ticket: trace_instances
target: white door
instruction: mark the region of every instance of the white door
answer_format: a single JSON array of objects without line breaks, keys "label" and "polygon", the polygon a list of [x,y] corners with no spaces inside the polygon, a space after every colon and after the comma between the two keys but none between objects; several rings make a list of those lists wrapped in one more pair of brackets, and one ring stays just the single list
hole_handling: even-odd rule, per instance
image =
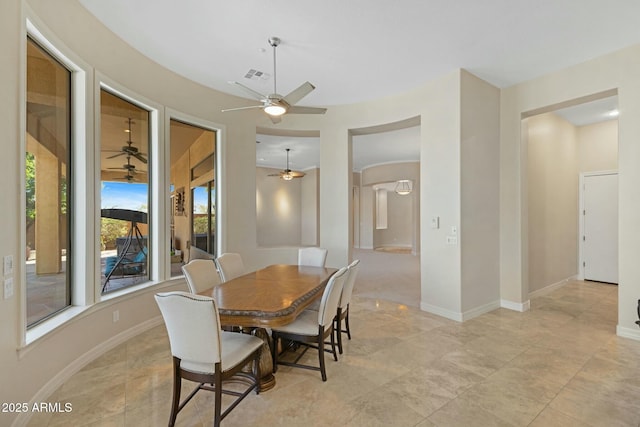
[{"label": "white door", "polygon": [[585,280],[589,280],[613,283],[618,283],[618,176],[616,172],[607,174],[584,176],[583,197],[583,211],[584,219],[583,248],[584,276]]}]

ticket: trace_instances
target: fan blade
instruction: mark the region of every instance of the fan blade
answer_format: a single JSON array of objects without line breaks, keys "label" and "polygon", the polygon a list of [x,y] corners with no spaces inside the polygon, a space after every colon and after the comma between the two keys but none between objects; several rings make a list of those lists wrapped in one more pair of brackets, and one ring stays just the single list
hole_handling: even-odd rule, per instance
[{"label": "fan blade", "polygon": [[263,105],[256,105],[252,106],[244,107],[240,107],[234,108],[220,110],[223,112],[235,111],[251,109],[259,108],[263,108]]},{"label": "fan blade", "polygon": [[272,122],[272,123],[276,124],[281,122],[281,116],[275,116],[269,115],[267,114]]},{"label": "fan blade", "polygon": [[295,106],[291,106],[287,111],[287,113],[292,114],[323,114],[328,110],[325,108],[313,107]]},{"label": "fan blade", "polygon": [[138,153],[134,154],[133,153],[133,158],[134,157],[139,160],[143,163],[145,164],[147,163],[147,159],[142,156],[142,154]]},{"label": "fan blade", "polygon": [[315,87],[311,83],[307,81],[300,86],[296,89],[295,89],[283,98],[288,104],[292,106],[295,104],[315,89]]},{"label": "fan blade", "polygon": [[256,99],[261,100],[266,99],[267,97],[252,89],[238,82],[234,81],[230,81],[229,83],[233,85],[235,85],[239,87]]},{"label": "fan blade", "polygon": [[[306,175],[304,172],[292,171],[287,172],[294,178],[300,178],[305,176]],[[273,174],[268,174],[267,176],[277,177],[281,177],[286,173],[285,171],[281,171],[281,172]]]},{"label": "fan blade", "polygon": [[121,152],[120,153],[107,157],[107,159],[111,159],[124,155],[128,154],[127,153]]}]

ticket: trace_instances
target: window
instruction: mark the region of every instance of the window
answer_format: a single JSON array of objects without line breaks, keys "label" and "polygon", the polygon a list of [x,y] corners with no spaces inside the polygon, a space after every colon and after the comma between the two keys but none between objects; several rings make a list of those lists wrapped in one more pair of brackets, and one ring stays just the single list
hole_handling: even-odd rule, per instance
[{"label": "window", "polygon": [[171,173],[170,177],[173,206],[171,226],[172,276],[181,275],[180,264],[201,256],[207,253],[216,256],[216,197],[215,166],[216,131],[207,129],[171,118],[170,122],[171,164]]},{"label": "window", "polygon": [[149,153],[150,139],[149,135],[150,117],[149,111],[102,88],[100,93],[101,143],[100,169],[101,189],[101,227],[100,236],[101,252],[100,256],[102,287],[103,294],[137,284],[149,280],[150,239],[149,226],[150,187],[149,182]]},{"label": "window", "polygon": [[30,327],[71,305],[71,272],[72,253],[70,234],[70,225],[72,220],[71,151],[71,72],[29,37],[27,41],[26,147],[25,160],[26,203],[24,209],[26,217],[26,252],[27,326]]}]

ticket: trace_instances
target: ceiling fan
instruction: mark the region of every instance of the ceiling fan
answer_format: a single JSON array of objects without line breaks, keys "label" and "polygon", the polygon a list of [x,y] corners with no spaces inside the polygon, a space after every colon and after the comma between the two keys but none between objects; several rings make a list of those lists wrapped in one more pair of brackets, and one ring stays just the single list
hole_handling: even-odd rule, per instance
[{"label": "ceiling fan", "polygon": [[288,147],[286,150],[286,158],[287,158],[285,170],[281,171],[276,174],[270,174],[267,176],[274,176],[279,177],[284,180],[289,181],[295,178],[301,178],[305,176],[305,172],[293,171],[289,168],[289,154],[290,150]]},{"label": "ceiling fan", "polygon": [[141,181],[137,179],[136,175],[142,173],[146,173],[146,171],[141,171],[137,170],[135,165],[131,163],[131,155],[127,155],[127,163],[119,167],[112,167],[106,168],[112,170],[125,170],[126,174],[123,178],[128,182]]},{"label": "ceiling fan", "polygon": [[278,37],[272,37],[267,40],[273,49],[273,94],[264,95],[238,82],[234,81],[228,82],[239,87],[256,99],[262,102],[262,104],[253,106],[224,109],[221,111],[224,112],[260,108],[268,115],[273,123],[279,123],[283,114],[325,114],[326,108],[296,106],[295,104],[316,88],[308,81],[284,96],[277,93],[276,84],[276,49],[281,41]]},{"label": "ceiling fan", "polygon": [[126,142],[127,144],[126,146],[122,146],[120,151],[116,154],[107,158],[112,159],[121,156],[126,155],[129,163],[129,159],[132,155],[134,157],[143,163],[147,164],[147,160],[142,153],[140,153],[137,147],[133,146],[133,142],[131,140],[131,128],[133,121],[131,118],[127,119],[128,127],[128,138]]}]

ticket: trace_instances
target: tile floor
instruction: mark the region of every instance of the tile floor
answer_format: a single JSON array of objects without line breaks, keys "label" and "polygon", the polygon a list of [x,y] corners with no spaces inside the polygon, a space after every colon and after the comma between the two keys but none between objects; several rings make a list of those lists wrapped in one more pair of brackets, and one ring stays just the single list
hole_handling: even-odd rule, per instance
[{"label": "tile floor", "polygon": [[[500,309],[463,323],[459,323],[425,313],[405,304],[359,295],[354,297],[351,316],[353,339],[346,342],[345,352],[338,362],[328,361],[328,382],[322,383],[318,372],[279,366],[276,388],[258,395],[251,394],[223,422],[223,426],[413,426],[417,427],[438,426],[640,426],[640,342],[616,337],[617,286],[574,281],[550,294],[532,300],[530,312],[522,313]],[[169,347],[164,326],[158,326],[134,338],[105,354],[72,377],[48,400],[72,404],[73,412],[33,417],[29,426],[162,426],[167,424],[171,392],[171,365]],[[201,392],[178,416],[178,426],[209,426],[212,419],[212,393]]]}]

